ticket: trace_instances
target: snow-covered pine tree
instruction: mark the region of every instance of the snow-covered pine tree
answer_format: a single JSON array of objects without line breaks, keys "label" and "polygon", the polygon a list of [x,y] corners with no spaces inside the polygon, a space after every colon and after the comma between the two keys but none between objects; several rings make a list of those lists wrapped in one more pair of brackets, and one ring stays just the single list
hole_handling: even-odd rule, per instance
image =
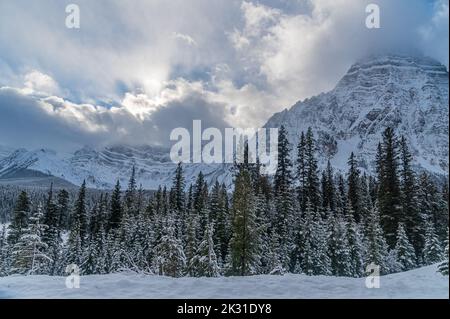
[{"label": "snow-covered pine tree", "polygon": [[[193,209],[188,212],[186,223],[187,224],[186,229],[186,241],[185,252],[188,266],[195,256],[198,245],[197,236],[198,222],[198,218]],[[188,267],[187,271],[190,276],[194,276],[194,270]]]},{"label": "snow-covered pine tree", "polygon": [[122,205],[121,200],[121,188],[119,180],[117,180],[113,191],[111,197],[110,208],[109,221],[107,229],[108,232],[110,229],[115,230],[119,228],[121,224],[123,213]]},{"label": "snow-covered pine tree", "polygon": [[353,211],[355,220],[358,223],[361,219],[361,210],[360,205],[361,207],[360,199],[361,195],[360,186],[360,171],[358,168],[358,164],[355,156],[353,152],[352,152],[348,160],[348,168],[349,166],[347,184],[348,182],[348,199],[351,205]]},{"label": "snow-covered pine tree", "polygon": [[157,274],[165,276],[178,277],[183,276],[186,266],[186,259],[181,242],[175,237],[175,230],[173,226],[173,221],[167,221],[167,227],[164,229],[163,234],[158,244],[155,248],[155,256],[153,262],[153,266]]},{"label": "snow-covered pine tree", "polygon": [[58,212],[58,208],[56,204],[53,199],[53,184],[51,184],[46,203],[44,212],[43,223],[47,226],[45,230],[42,238],[47,247],[46,254],[53,260],[48,265],[47,273],[51,275],[55,273],[58,267],[57,263],[59,262],[61,251],[61,247],[62,241],[60,235],[60,216]]},{"label": "snow-covered pine tree", "polygon": [[94,207],[90,222],[90,234],[89,243],[84,252],[84,256],[83,258],[84,262],[82,266],[84,274],[103,274],[106,272],[107,264],[106,266],[107,258],[107,245],[106,234],[104,225],[108,221],[103,217],[106,213],[106,203],[101,195],[98,209]]},{"label": "snow-covered pine tree", "polygon": [[69,206],[69,194],[66,189],[62,189],[58,192],[57,197],[57,205],[56,203],[57,210],[57,214],[59,217],[59,222],[58,227],[60,231],[67,230],[69,229],[69,217],[70,213]]},{"label": "snow-covered pine tree", "polygon": [[385,239],[383,233],[380,223],[380,219],[377,204],[375,204],[371,211],[369,218],[368,224],[368,228],[366,231],[366,247],[365,262],[364,260],[366,266],[372,263],[380,267],[380,272],[383,274],[389,273],[386,264],[386,260],[388,251],[388,247]]},{"label": "snow-covered pine tree", "polygon": [[28,225],[28,217],[30,213],[30,202],[27,194],[25,191],[21,191],[14,209],[12,219],[9,228],[7,239],[10,245],[15,245],[24,232]]},{"label": "snow-covered pine tree", "polygon": [[[78,230],[81,242],[82,248],[87,242],[88,221],[86,209],[86,183],[84,180],[79,190],[78,196],[74,208],[71,222],[77,226],[75,226]],[[70,228],[73,229],[73,224]]]},{"label": "snow-covered pine tree", "polygon": [[137,193],[136,171],[135,165],[133,165],[130,177],[127,188],[124,195],[124,207],[131,216],[135,217],[137,214],[136,203],[138,202],[136,201]]},{"label": "snow-covered pine tree", "polygon": [[298,245],[300,249],[299,255],[299,264],[302,271],[307,275],[331,275],[331,261],[328,255],[327,226],[325,222],[321,217],[319,212],[314,213],[311,205],[308,201],[306,211],[302,222]]},{"label": "snow-covered pine tree", "polygon": [[336,207],[335,209],[337,214],[344,216],[348,214],[347,210],[348,202],[346,190],[346,184],[343,175],[340,173],[338,173],[337,176],[336,203]]},{"label": "snow-covered pine tree", "polygon": [[208,195],[208,187],[207,183],[204,178],[202,171],[198,175],[196,182],[194,186],[193,197],[193,206],[194,210],[198,217],[198,222],[197,237],[198,241],[201,241],[204,231],[209,223]]},{"label": "snow-covered pine tree", "polygon": [[364,272],[363,266],[364,256],[363,237],[360,228],[359,224],[355,223],[352,212],[349,212],[346,217],[347,221],[347,236],[348,240],[350,257],[351,267],[351,275],[354,277],[361,277]]},{"label": "snow-covered pine tree", "polygon": [[[215,230],[213,237],[215,245],[215,249],[218,259],[220,265],[224,265],[227,253],[228,253],[228,247],[230,238],[231,226],[231,219],[229,215],[228,204],[228,196],[227,191],[225,185],[221,185],[218,194],[218,201],[216,209]],[[211,212],[213,209],[211,206]]]},{"label": "snow-covered pine tree", "polygon": [[289,255],[293,245],[292,235],[294,230],[292,229],[294,218],[294,201],[292,195],[292,163],[290,157],[290,145],[287,136],[286,129],[282,126],[279,131],[278,140],[278,160],[276,172],[274,178],[274,198],[276,210],[275,230],[279,236],[280,242],[280,255],[282,259],[283,267],[289,269],[291,264]]},{"label": "snow-covered pine tree", "polygon": [[439,262],[443,261],[443,255],[440,241],[436,233],[432,222],[430,221],[426,222],[425,243],[423,253],[423,260],[426,265],[430,265]]},{"label": "snow-covered pine tree", "polygon": [[448,227],[447,230],[447,237],[445,243],[444,257],[444,261],[439,265],[439,272],[440,272],[444,275],[449,275],[449,269],[448,265],[449,261],[449,242]]},{"label": "snow-covered pine tree", "polygon": [[320,197],[319,177],[318,172],[318,163],[316,157],[316,153],[317,149],[316,142],[314,137],[313,132],[311,127],[309,127],[306,134],[305,139],[306,145],[305,143],[306,177],[306,197],[309,201],[315,211],[320,207],[321,198]]},{"label": "snow-covered pine tree", "polygon": [[301,132],[300,140],[297,145],[297,163],[296,176],[299,182],[297,189],[297,194],[301,209],[303,212],[306,208],[307,201],[306,190],[307,175],[306,160],[305,150],[306,148],[306,140],[304,132]]},{"label": "snow-covered pine tree", "polygon": [[67,265],[74,264],[78,266],[78,267],[82,267],[84,260],[84,252],[82,244],[81,233],[81,228],[80,221],[77,219],[72,222],[71,228],[68,239],[66,244],[64,257],[64,261]]},{"label": "snow-covered pine tree", "polygon": [[10,271],[11,263],[9,246],[7,242],[6,231],[6,225],[3,225],[1,229],[0,230],[0,277],[8,275]]},{"label": "snow-covered pine tree", "polygon": [[324,210],[330,209],[329,210],[334,212],[336,203],[335,194],[334,176],[333,169],[331,165],[330,160],[328,160],[327,165],[327,167],[325,171],[323,171],[321,185],[322,183],[322,206]]},{"label": "snow-covered pine tree", "polygon": [[42,239],[43,234],[47,226],[41,223],[43,216],[43,209],[41,204],[39,204],[36,210],[33,211],[30,217],[28,226],[22,233],[18,241],[14,245],[12,253],[13,263],[12,273],[31,275],[38,274],[43,274],[48,264],[51,260],[45,253],[47,246]]},{"label": "snow-covered pine tree", "polygon": [[412,269],[416,266],[416,258],[414,248],[411,244],[406,233],[404,223],[399,223],[397,234],[397,242],[395,247],[396,257],[397,260],[401,266],[401,271],[406,271]]},{"label": "snow-covered pine tree", "polygon": [[271,232],[268,237],[269,241],[267,255],[267,263],[265,266],[265,273],[272,275],[283,275],[286,271],[282,264],[280,255],[279,254],[279,239],[277,233]]},{"label": "snow-covered pine tree", "polygon": [[202,240],[199,245],[194,257],[190,260],[188,268],[189,268],[189,273],[194,275],[196,277],[217,277],[220,275],[221,271],[218,264],[216,255],[214,249],[214,244],[212,235],[214,231],[212,225],[209,225],[206,229]]},{"label": "snow-covered pine tree", "polygon": [[378,201],[379,205],[380,219],[386,238],[386,241],[391,249],[395,246],[398,223],[402,220],[402,215],[401,198],[400,185],[398,173],[399,169],[398,160],[397,139],[393,129],[389,127],[383,132],[383,141],[377,155],[377,165],[379,174],[378,181],[379,179]]},{"label": "snow-covered pine tree", "polygon": [[186,230],[184,222],[186,218],[185,213],[185,200],[186,196],[185,191],[185,181],[184,179],[182,163],[180,162],[177,166],[173,180],[172,187],[170,191],[171,196],[171,208],[175,216],[176,226],[176,233],[178,238],[183,238]]},{"label": "snow-covered pine tree", "polygon": [[352,268],[352,262],[350,252],[350,248],[348,239],[347,234],[347,225],[345,221],[342,217],[336,217],[332,216],[328,218],[329,237],[328,240],[329,250],[328,248],[329,254],[332,274],[336,276],[344,276],[349,277],[353,275]]},{"label": "snow-covered pine tree", "polygon": [[373,205],[372,197],[370,193],[370,181],[371,177],[366,175],[366,173],[365,173],[360,177],[359,182],[359,187],[360,193],[359,198],[360,222],[357,223],[362,225],[367,224],[367,219],[370,214],[371,209]]},{"label": "snow-covered pine tree", "polygon": [[181,212],[184,210],[185,202],[185,191],[184,193],[185,186],[185,182],[183,174],[183,170],[181,162],[177,165],[177,167],[175,173],[175,175],[173,181],[172,190],[174,194],[175,209],[179,212]]},{"label": "snow-covered pine tree", "polygon": [[246,169],[241,169],[236,177],[232,208],[233,214],[232,233],[232,237],[230,241],[230,262],[227,273],[230,275],[238,275],[242,276],[255,274],[260,266],[261,252],[258,246],[259,240],[259,230],[256,224],[255,202],[250,174]]},{"label": "snow-covered pine tree", "polygon": [[404,135],[400,137],[400,174],[401,180],[400,180],[402,208],[402,218],[405,224],[404,226],[407,235],[410,239],[416,253],[419,253],[423,246],[421,233],[422,235],[423,232],[420,227],[423,227],[423,223],[419,213],[418,207],[417,188],[416,177],[411,165],[413,158],[408,146],[408,143]]}]

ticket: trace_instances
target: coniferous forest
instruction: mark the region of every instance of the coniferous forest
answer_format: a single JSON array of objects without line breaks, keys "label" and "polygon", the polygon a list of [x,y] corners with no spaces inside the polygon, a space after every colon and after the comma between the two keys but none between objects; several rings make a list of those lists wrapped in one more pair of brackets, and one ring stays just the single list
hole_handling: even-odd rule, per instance
[{"label": "coniferous forest", "polygon": [[278,148],[278,166],[274,176],[262,175],[260,164],[251,164],[247,160],[235,165],[234,187],[230,191],[217,182],[209,186],[201,172],[194,185],[186,185],[183,176],[183,166],[178,164],[171,188],[161,187],[151,194],[140,189],[133,168],[128,185],[117,183],[113,191],[92,195],[83,183],[77,194],[72,195],[66,190],[49,188],[44,196],[37,196],[28,190],[2,190],[0,206],[11,205],[7,223],[0,230],[0,276],[15,274],[29,274],[64,275],[68,265],[75,264],[79,267],[82,275],[111,273],[123,270],[177,277],[245,276],[259,274],[282,274],[286,272],[319,275],[359,277],[366,275],[366,265],[373,264],[380,266],[381,274],[394,273],[436,263],[442,273],[448,274],[448,184],[424,172],[415,171],[407,140],[389,128],[385,130],[375,158],[376,172],[372,175],[359,169],[355,154],[348,154],[348,167],[346,172],[336,171],[329,162],[323,171],[318,170],[316,143],[311,129],[301,135],[298,145],[289,145],[285,130],[280,128]]}]

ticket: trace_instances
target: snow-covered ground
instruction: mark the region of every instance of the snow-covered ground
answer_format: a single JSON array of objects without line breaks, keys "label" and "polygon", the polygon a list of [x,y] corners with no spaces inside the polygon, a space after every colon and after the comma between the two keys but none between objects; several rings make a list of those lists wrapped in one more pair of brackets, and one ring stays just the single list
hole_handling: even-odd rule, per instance
[{"label": "snow-covered ground", "polygon": [[139,275],[128,273],[89,276],[81,277],[80,289],[66,289],[65,277],[32,276],[13,276],[0,278],[0,298],[151,298],[180,298],[185,299],[208,298],[241,298],[245,299],[256,298],[405,298],[449,298],[449,279],[436,272],[438,266],[434,265],[410,271],[380,277],[380,289],[368,289],[365,285],[365,279],[327,277],[323,276],[311,277],[300,275],[270,276],[266,275],[247,277],[195,278],[173,278]]}]

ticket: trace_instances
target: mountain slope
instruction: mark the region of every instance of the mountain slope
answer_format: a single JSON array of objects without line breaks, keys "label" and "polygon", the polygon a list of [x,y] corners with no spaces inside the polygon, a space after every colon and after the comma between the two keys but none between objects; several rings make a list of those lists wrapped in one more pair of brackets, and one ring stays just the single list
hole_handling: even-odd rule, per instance
[{"label": "mountain slope", "polygon": [[[163,148],[146,146],[114,146],[97,150],[86,147],[71,154],[58,154],[51,150],[42,149],[33,151],[22,149],[17,150],[7,157],[0,161],[0,179],[17,177],[24,171],[42,172],[43,174],[55,176],[76,185],[80,185],[85,179],[89,188],[112,189],[118,178],[123,186],[127,184],[132,169],[135,165],[137,182],[145,189],[157,189],[159,185],[171,186],[176,164],[171,162],[169,155],[169,150]],[[229,186],[232,182],[232,173],[229,165],[184,164],[186,184],[194,183],[198,173],[202,171],[207,181],[211,183],[216,180]]]},{"label": "mountain slope", "polygon": [[311,126],[318,140],[320,159],[322,166],[329,158],[336,167],[344,169],[351,150],[357,154],[360,167],[370,170],[374,168],[373,161],[377,145],[384,129],[389,126],[395,128],[397,133],[405,135],[416,158],[415,164],[423,169],[439,174],[448,174],[448,70],[438,62],[429,58],[392,55],[385,55],[364,59],[353,65],[332,91],[299,102],[289,109],[274,115],[264,127],[279,127],[283,124],[288,132],[290,142],[295,146],[302,131],[306,131]]}]

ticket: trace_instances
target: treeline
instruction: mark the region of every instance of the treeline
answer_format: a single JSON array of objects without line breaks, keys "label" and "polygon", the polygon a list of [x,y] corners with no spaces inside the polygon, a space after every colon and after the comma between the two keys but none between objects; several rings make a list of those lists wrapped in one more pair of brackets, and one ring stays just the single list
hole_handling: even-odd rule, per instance
[{"label": "treeline", "polygon": [[204,276],[303,273],[309,275],[364,276],[368,264],[379,265],[382,274],[408,270],[421,266],[441,262],[440,270],[448,275],[448,183],[440,185],[425,172],[418,174],[412,168],[412,157],[405,137],[396,137],[392,129],[386,129],[380,142],[376,158],[376,176],[360,172],[355,154],[350,154],[346,174],[335,171],[329,161],[323,172],[318,169],[316,142],[311,129],[301,134],[295,159],[291,158],[291,147],[283,127],[279,131],[278,166],[274,178],[261,174],[261,165],[249,163],[245,154],[243,163],[236,164],[233,193],[217,182],[209,186],[201,172],[194,185],[185,185],[182,165],[177,165],[171,189],[161,188],[149,199],[137,186],[134,169],[124,192],[118,181],[112,194],[101,194],[91,205],[87,204],[85,182],[81,187],[75,201],[70,201],[67,191],[62,190],[55,194],[51,188],[45,200],[33,206],[25,190],[20,193],[13,212],[10,225],[0,230],[0,275],[21,274],[64,275],[67,265],[76,264],[83,274],[103,274],[125,270],[178,277],[185,276]]}]

